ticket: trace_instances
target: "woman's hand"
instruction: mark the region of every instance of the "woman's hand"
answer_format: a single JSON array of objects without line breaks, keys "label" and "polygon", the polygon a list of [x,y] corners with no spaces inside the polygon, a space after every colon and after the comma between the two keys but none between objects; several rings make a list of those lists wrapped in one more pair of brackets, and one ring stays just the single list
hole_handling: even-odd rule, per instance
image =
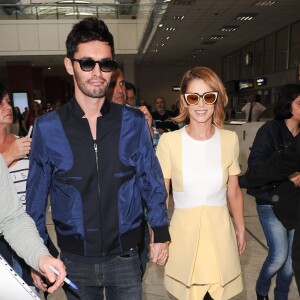
[{"label": "woman's hand", "polygon": [[6,150],[2,154],[6,162],[7,166],[10,166],[14,161],[19,159],[29,154],[31,147],[31,145],[32,139],[28,137],[21,137],[23,138],[16,139],[12,142]]},{"label": "woman's hand", "polygon": [[238,250],[239,255],[242,255],[246,247],[246,237],[245,228],[241,230],[236,230],[236,234]]},{"label": "woman's hand", "polygon": [[166,243],[150,243],[150,260],[155,263],[159,265],[165,265],[169,255],[168,249],[169,245],[169,242],[164,242]]}]

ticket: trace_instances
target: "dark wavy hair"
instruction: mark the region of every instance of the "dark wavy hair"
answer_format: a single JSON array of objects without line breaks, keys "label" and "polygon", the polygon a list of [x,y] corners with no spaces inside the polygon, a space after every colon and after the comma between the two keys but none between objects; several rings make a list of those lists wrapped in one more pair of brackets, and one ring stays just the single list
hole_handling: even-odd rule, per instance
[{"label": "dark wavy hair", "polygon": [[291,104],[300,94],[300,85],[298,84],[287,84],[280,89],[279,95],[279,99],[274,108],[274,119],[277,120],[282,120],[289,119],[293,116],[291,110]]},{"label": "dark wavy hair", "polygon": [[0,83],[0,103],[1,103],[3,98],[6,94],[10,94],[10,91],[9,90],[4,84]]},{"label": "dark wavy hair", "polygon": [[86,18],[79,22],[74,25],[66,40],[67,56],[68,58],[73,59],[76,52],[79,44],[86,43],[92,41],[96,41],[107,42],[111,49],[113,58],[114,56],[114,42],[112,34],[109,31],[107,25],[103,21],[93,17],[89,17],[91,18]]}]

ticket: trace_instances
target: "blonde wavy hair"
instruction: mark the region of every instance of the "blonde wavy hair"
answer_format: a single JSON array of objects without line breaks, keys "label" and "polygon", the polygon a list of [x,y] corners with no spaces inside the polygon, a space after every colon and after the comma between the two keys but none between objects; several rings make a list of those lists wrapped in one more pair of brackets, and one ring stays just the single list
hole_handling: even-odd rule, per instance
[{"label": "blonde wavy hair", "polygon": [[205,83],[211,87],[212,91],[218,91],[218,98],[215,104],[214,103],[215,107],[212,118],[212,122],[216,127],[221,128],[223,127],[225,118],[225,108],[228,103],[228,98],[223,84],[219,77],[210,69],[206,67],[196,67],[191,69],[185,73],[182,79],[180,86],[180,114],[175,118],[173,120],[178,123],[186,121],[189,117],[188,108],[184,106],[184,95],[187,91],[188,86],[190,82],[196,79],[202,79]]}]

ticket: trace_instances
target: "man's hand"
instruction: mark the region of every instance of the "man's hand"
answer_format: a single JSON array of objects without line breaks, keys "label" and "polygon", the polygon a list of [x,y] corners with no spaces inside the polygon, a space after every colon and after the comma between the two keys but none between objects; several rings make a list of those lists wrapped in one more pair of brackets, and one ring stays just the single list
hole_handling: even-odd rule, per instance
[{"label": "man's hand", "polygon": [[143,112],[145,116],[149,129],[151,137],[153,140],[154,133],[152,128],[152,124],[153,120],[152,116],[149,111],[147,107],[145,106],[141,106],[140,105],[139,110]]},{"label": "man's hand", "polygon": [[[46,256],[42,256],[39,260],[39,266],[40,270],[42,273],[42,275],[37,272],[38,271],[33,270],[31,271],[31,275],[33,279],[34,283],[36,287],[43,291],[48,291],[46,292],[52,293],[62,286],[64,282],[64,278],[66,277],[66,269],[62,261],[53,257],[49,255]],[[49,268],[49,265],[53,266],[54,268],[58,270],[59,274],[59,275],[54,274]],[[51,284],[52,284],[48,289],[48,287],[47,283],[43,281],[43,276],[45,276],[50,283]]]},{"label": "man's hand", "polygon": [[150,243],[150,257],[151,261],[159,265],[164,265],[166,262],[168,258],[168,248],[169,242],[164,242],[166,243]]}]

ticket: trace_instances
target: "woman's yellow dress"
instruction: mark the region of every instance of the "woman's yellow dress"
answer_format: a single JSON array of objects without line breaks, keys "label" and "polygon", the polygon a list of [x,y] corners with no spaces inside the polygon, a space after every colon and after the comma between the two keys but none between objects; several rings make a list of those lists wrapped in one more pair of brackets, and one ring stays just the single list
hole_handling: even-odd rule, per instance
[{"label": "woman's yellow dress", "polygon": [[169,257],[165,269],[165,287],[172,295],[181,300],[201,300],[208,290],[214,300],[222,300],[229,299],[242,291],[243,287],[240,264],[234,227],[228,210],[226,196],[228,176],[240,174],[238,159],[239,151],[238,139],[234,132],[215,128],[215,134],[207,141],[197,141],[188,136],[186,128],[180,130],[163,134],[158,144],[157,155],[165,178],[172,180],[173,195],[175,207],[170,226],[171,240],[169,251]]}]

